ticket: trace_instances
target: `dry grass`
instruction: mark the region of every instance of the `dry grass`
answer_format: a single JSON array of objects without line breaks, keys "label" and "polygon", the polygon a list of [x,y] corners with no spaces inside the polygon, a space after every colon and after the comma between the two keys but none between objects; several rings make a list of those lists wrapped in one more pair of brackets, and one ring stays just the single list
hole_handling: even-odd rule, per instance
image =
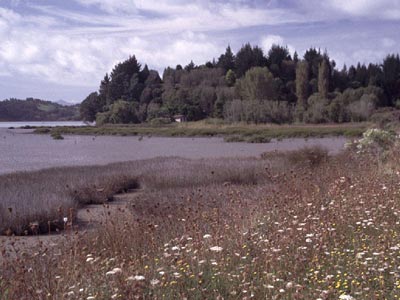
[{"label": "dry grass", "polygon": [[[240,160],[238,168],[235,161],[194,161],[178,160],[145,162],[152,166],[146,178],[148,193],[131,202],[132,218],[123,218],[112,215],[108,224],[97,231],[79,238],[72,238],[63,246],[50,250],[45,247],[36,249],[34,253],[6,262],[0,275],[0,294],[5,299],[144,299],[340,299],[398,299],[400,292],[400,203],[399,199],[400,181],[400,163],[398,150],[394,149],[384,169],[379,169],[374,159],[346,153],[337,157],[320,160],[316,164],[304,163],[291,164],[287,154],[275,154],[274,159],[260,160]],[[249,172],[257,173],[256,180],[231,185],[218,177],[236,170],[240,173]],[[181,163],[192,179],[187,179],[183,174],[169,182],[168,176],[176,175]],[[229,165],[229,171],[216,171]],[[152,177],[154,170],[164,170]],[[144,167],[138,178],[147,173]]]},{"label": "dry grass", "polygon": [[174,187],[191,185],[196,186],[212,182],[251,183],[257,183],[259,179],[260,167],[255,160],[247,159],[235,160],[231,159],[213,160],[196,160],[192,161],[178,158],[166,159],[154,159],[134,162],[120,163],[103,166],[81,167],[64,167],[32,172],[9,174],[0,176],[0,232],[11,234],[31,234],[32,232],[30,224],[40,224],[40,232],[48,232],[48,221],[53,229],[63,229],[63,217],[70,217],[71,212],[86,204],[104,203],[112,199],[112,195],[141,186],[148,189],[154,189],[166,187]]}]

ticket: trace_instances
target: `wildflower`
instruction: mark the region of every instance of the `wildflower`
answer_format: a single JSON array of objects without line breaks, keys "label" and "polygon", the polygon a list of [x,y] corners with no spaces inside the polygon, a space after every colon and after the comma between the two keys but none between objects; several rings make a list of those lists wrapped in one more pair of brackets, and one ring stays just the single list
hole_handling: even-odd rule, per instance
[{"label": "wildflower", "polygon": [[63,218],[64,223],[67,223],[68,222],[68,218],[66,217]]},{"label": "wildflower", "polygon": [[141,281],[145,280],[145,277],[141,275],[134,275],[136,276],[131,276],[126,279],[128,281]]},{"label": "wildflower", "polygon": [[202,236],[204,237],[202,238],[206,239],[211,238],[211,235],[210,234],[206,234]]},{"label": "wildflower", "polygon": [[289,289],[293,287],[293,283],[291,282],[289,282],[286,284],[286,288]]},{"label": "wildflower", "polygon": [[160,281],[156,279],[154,279],[150,281],[150,283],[153,287],[154,286],[160,283]]},{"label": "wildflower", "polygon": [[114,268],[113,270],[107,272],[106,274],[107,276],[110,275],[114,275],[120,273],[122,273],[122,269],[118,268]]},{"label": "wildflower", "polygon": [[343,300],[354,300],[355,298],[349,295],[344,294],[338,297],[340,298],[338,299]]},{"label": "wildflower", "polygon": [[218,246],[213,246],[215,247],[211,247],[210,250],[214,252],[220,252],[224,249],[223,248]]},{"label": "wildflower", "polygon": [[86,262],[90,262],[94,260],[94,258],[92,257],[88,257],[86,260]]}]

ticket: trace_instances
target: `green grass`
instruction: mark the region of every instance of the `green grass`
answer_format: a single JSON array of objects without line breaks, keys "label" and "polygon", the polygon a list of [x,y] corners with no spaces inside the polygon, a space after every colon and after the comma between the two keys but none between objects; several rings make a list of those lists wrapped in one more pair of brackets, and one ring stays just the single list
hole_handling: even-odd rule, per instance
[{"label": "green grass", "polygon": [[110,125],[95,127],[69,127],[47,128],[43,127],[35,129],[35,133],[49,133],[56,131],[62,134],[93,135],[144,136],[183,137],[211,137],[216,136],[221,137],[225,137],[227,141],[266,142],[274,138],[278,139],[285,138],[306,138],[315,137],[338,136],[354,137],[359,136],[365,131],[369,124],[367,123],[359,123],[319,125],[260,125],[238,124],[225,125],[223,124],[210,124],[205,121],[199,122],[192,122],[181,124],[168,124],[161,126],[153,126],[148,124],[132,125]]}]

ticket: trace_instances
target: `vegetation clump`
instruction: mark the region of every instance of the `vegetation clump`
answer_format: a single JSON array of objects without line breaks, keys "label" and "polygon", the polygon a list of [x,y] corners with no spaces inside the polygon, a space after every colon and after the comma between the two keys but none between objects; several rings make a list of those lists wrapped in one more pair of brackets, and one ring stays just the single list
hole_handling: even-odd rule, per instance
[{"label": "vegetation clump", "polygon": [[55,140],[63,140],[64,138],[61,134],[61,133],[57,131],[53,131],[52,133],[51,131],[51,137]]}]

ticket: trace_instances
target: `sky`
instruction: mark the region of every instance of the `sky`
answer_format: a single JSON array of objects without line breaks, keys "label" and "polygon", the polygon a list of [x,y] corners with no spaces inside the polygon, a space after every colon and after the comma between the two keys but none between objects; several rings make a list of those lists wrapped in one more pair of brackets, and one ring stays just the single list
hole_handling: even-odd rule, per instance
[{"label": "sky", "polygon": [[192,60],[198,65],[219,57],[229,44],[235,53],[244,44],[249,42],[253,45],[259,45],[266,53],[274,43],[287,46],[292,53],[296,50],[301,57],[308,48],[315,47],[328,51],[330,57],[336,61],[338,66],[382,61],[387,53],[400,53],[400,1],[395,0],[191,0],[0,0],[0,99],[33,97],[54,101],[62,100],[74,103],[81,102],[91,92],[96,91],[106,72],[110,72],[115,64],[134,54],[141,64],[162,72],[166,66],[186,65]]}]

